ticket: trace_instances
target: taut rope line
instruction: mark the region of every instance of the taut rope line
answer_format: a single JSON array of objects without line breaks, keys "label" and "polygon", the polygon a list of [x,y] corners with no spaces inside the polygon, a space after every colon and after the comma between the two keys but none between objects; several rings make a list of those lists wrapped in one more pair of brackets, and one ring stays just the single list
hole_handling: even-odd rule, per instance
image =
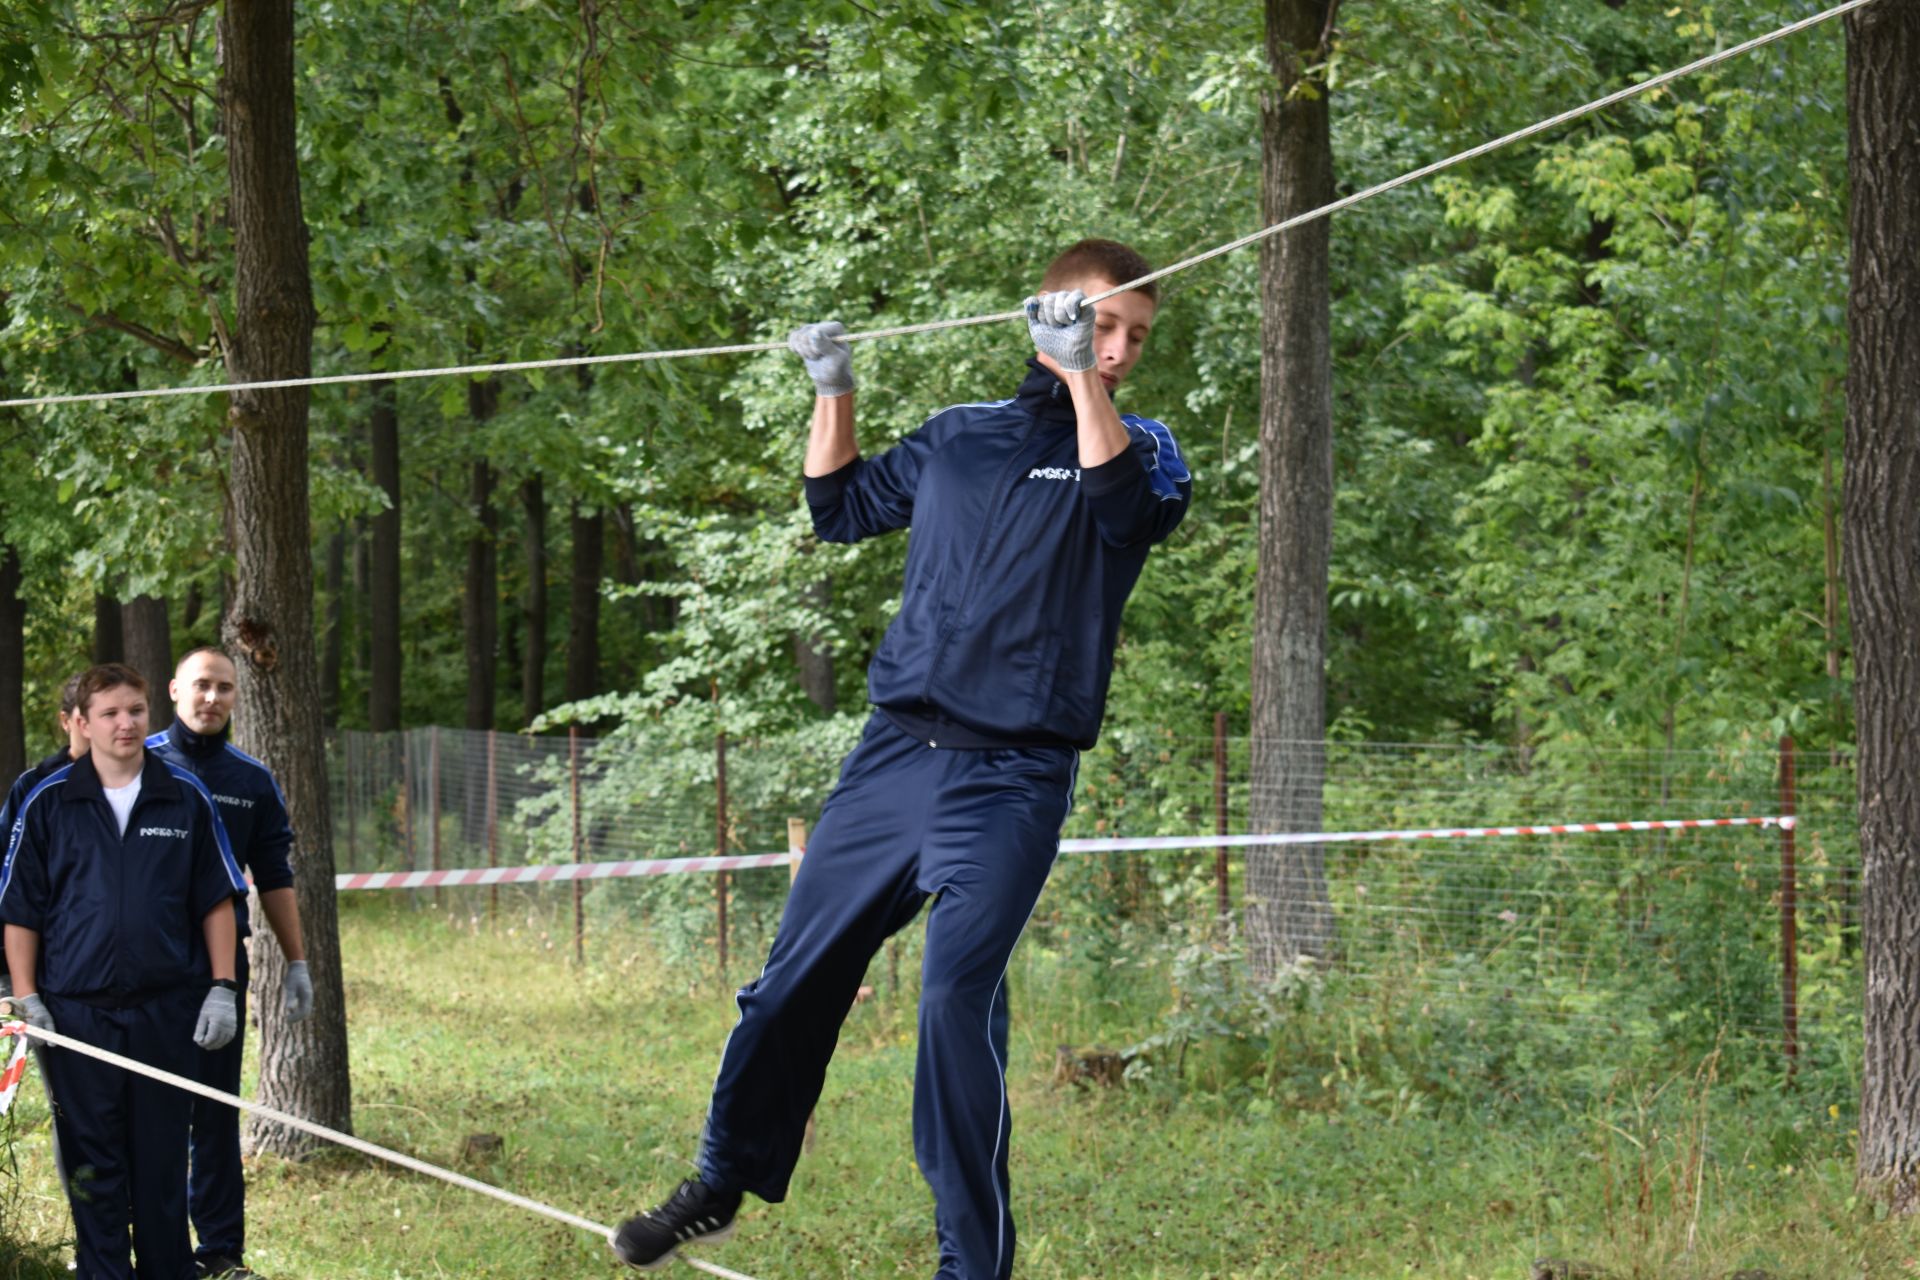
[{"label": "taut rope line", "polygon": [[[1592,101],[1167,266],[1090,299],[1097,301],[1122,293],[1334,213],[1491,152],[1627,100],[1868,5],[1875,0],[1849,0],[1834,7],[1652,77]],[[0,409],[266,390],[512,372],[783,351],[785,342],[767,342],[480,364],[244,382],[18,398],[0,400]],[[866,341],[1026,318],[1024,309],[870,330],[844,335],[847,341]]]},{"label": "taut rope line", "polygon": [[[41,1041],[48,1046],[79,1053],[221,1103],[225,1103],[336,1144],[491,1198],[612,1241],[613,1228],[560,1209],[268,1106],[248,1100],[56,1032],[41,1030],[22,1022],[13,1022],[8,1030]],[[723,1280],[749,1280],[753,1278],[681,1253],[676,1255],[677,1260]]]}]

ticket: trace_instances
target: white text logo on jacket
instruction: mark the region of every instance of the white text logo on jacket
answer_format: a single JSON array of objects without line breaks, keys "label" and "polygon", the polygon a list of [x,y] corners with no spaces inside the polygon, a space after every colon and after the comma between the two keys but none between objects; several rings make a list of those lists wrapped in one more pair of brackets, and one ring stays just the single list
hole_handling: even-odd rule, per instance
[{"label": "white text logo on jacket", "polygon": [[1028,479],[1059,480],[1070,480],[1077,483],[1080,479],[1080,469],[1076,468],[1044,467],[1035,467],[1029,472]]},{"label": "white text logo on jacket", "polygon": [[156,837],[186,839],[190,837],[190,831],[183,829],[160,827],[141,827],[138,834],[143,838],[150,837]]}]

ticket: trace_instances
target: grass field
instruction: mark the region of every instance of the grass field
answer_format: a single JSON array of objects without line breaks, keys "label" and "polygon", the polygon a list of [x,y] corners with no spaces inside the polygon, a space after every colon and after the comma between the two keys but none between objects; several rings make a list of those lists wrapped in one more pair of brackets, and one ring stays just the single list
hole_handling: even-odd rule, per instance
[{"label": "grass field", "polygon": [[[1355,1020],[1322,1010],[1303,1036],[1324,1043],[1300,1069],[1241,1082],[1196,1071],[1113,1089],[1055,1085],[1055,1047],[1141,1039],[1166,987],[1106,996],[1070,959],[1025,944],[1013,969],[1013,1170],[1022,1277],[1529,1278],[1536,1257],[1590,1260],[1619,1277],[1723,1277],[1740,1267],[1807,1279],[1920,1276],[1920,1226],[1882,1221],[1852,1198],[1847,1100],[1716,1087],[1700,1063],[1624,1069],[1599,1098],[1576,1102],[1544,1087],[1524,1104],[1437,1100],[1370,1074]],[[342,924],[359,1135],[609,1224],[658,1198],[685,1172],[732,1004],[713,976],[663,971],[639,937],[599,931],[586,969],[573,967],[558,897],[520,900],[491,926],[467,915],[475,900],[414,908],[397,897],[344,902]],[[738,1236],[710,1256],[761,1279],[932,1274],[931,1200],[912,1163],[909,1117],[913,1056],[911,972],[896,997],[879,967],[876,998],[853,1009],[817,1115],[817,1139],[784,1206],[751,1205]],[[250,1165],[250,1263],[273,1278],[573,1277],[622,1274],[602,1241],[441,1183],[337,1152],[299,1165],[264,1158]],[[4,1203],[4,1228],[21,1251],[0,1274],[63,1276],[68,1223],[47,1156],[45,1101],[30,1080],[12,1114],[16,1171]],[[501,1137],[498,1151],[468,1155],[469,1134]]]}]

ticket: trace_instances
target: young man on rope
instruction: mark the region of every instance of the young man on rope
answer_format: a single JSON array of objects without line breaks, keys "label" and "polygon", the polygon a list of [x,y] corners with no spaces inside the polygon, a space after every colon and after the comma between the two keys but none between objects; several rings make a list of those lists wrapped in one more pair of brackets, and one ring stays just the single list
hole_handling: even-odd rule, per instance
[{"label": "young man on rope", "polygon": [[[268,924],[289,961],[282,996],[284,1015],[292,1023],[312,1013],[313,989],[306,961],[289,857],[293,836],[283,795],[265,764],[230,745],[228,733],[237,698],[237,673],[231,659],[219,648],[201,647],[182,657],[169,688],[176,716],[169,728],[146,739],[148,750],[196,775],[214,798],[236,857],[251,877]],[[244,1265],[245,1193],[238,1110],[197,1096],[192,1099],[190,1213],[198,1243],[195,1258],[199,1276],[242,1279],[256,1275]],[[219,1051],[200,1055],[198,1077],[201,1083],[231,1094],[240,1093],[249,969],[247,947],[250,917],[243,898],[238,907],[235,967],[241,1017],[239,1034]]]},{"label": "young man on rope", "polygon": [[[145,679],[128,667],[109,663],[86,671],[78,688],[77,717],[90,750],[37,785],[22,803],[18,833],[0,870],[0,914],[17,1007],[31,1027],[68,1036],[177,1074],[193,1075],[195,1055],[225,1046],[237,1032],[234,898],[246,892],[211,797],[192,774],[145,751],[148,707]],[[60,1143],[73,1171],[69,1200],[75,1225],[77,1271],[88,1280],[132,1280],[132,1251],[139,1250],[139,1275],[173,1280],[194,1274],[186,1208],[188,1111],[173,1088],[70,1050],[51,1049],[42,1055]]]},{"label": "young man on rope", "polygon": [[902,604],[868,670],[874,713],[822,811],[762,974],[738,993],[740,1019],[722,1054],[696,1171],[663,1205],[625,1221],[613,1242],[621,1259],[644,1270],[664,1265],[681,1244],[728,1236],[744,1193],[782,1201],[842,1023],[872,955],[928,902],[914,1107],[916,1161],[935,1194],[940,1278],[1002,1280],[1011,1274],[1015,1228],[1009,1205],[1005,969],[1055,859],[1081,750],[1093,745],[1101,722],[1122,608],[1153,545],[1176,529],[1191,498],[1191,478],[1165,425],[1116,411],[1110,397],[1139,359],[1156,313],[1150,286],[1087,306],[1084,297],[1149,273],[1147,262],[1125,245],[1097,240],[1076,243],[1051,264],[1026,310],[1036,354],[1012,399],[947,407],[876,458],[859,456],[850,354],[837,323],[806,326],[790,338],[817,388],[803,481],[818,536],[845,543],[911,526]]}]

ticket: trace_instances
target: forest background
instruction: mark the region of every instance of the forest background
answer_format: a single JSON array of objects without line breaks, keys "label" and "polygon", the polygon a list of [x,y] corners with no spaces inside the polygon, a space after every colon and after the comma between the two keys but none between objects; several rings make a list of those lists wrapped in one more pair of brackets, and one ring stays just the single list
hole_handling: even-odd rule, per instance
[{"label": "forest background", "polygon": [[[1832,27],[1772,47],[1335,217],[1331,229],[1334,497],[1325,676],[1327,737],[1336,745],[1434,742],[1500,750],[1511,774],[1634,758],[1630,771],[1759,750],[1788,733],[1844,776],[1855,731],[1840,544],[1848,222],[1844,44]],[[313,277],[315,373],[358,372],[763,340],[829,316],[858,329],[1008,309],[1059,246],[1088,233],[1124,238],[1165,263],[1260,224],[1261,98],[1274,85],[1258,7],[1043,0],[1016,10],[927,4],[307,6],[295,42],[299,173]],[[459,380],[380,381],[314,392],[309,480],[320,709],[335,735],[433,725],[504,731],[582,726],[628,764],[602,781],[602,804],[704,783],[716,734],[753,744],[759,798],[804,813],[864,716],[864,668],[895,606],[904,540],[831,548],[813,540],[797,486],[810,386],[782,353]],[[0,383],[9,395],[226,381],[237,314],[215,9],[186,0],[138,17],[106,4],[12,5],[0,23],[0,130],[18,140],[0,158]],[[48,750],[58,683],[91,658],[124,656],[163,680],[177,652],[218,638],[236,589],[231,422],[222,396],[0,411],[0,764]],[[1169,422],[1197,478],[1192,514],[1151,564],[1127,611],[1102,749],[1121,788],[1152,776],[1163,743],[1206,741],[1220,712],[1247,731],[1260,545],[1261,295],[1258,258],[1246,251],[1165,280],[1158,326],[1121,406]],[[1811,4],[1343,4],[1301,95],[1329,95],[1336,190],[1347,193],[1811,11]],[[872,452],[942,404],[1010,394],[1030,348],[1013,323],[858,346],[863,440]],[[1105,964],[1135,944],[1113,928],[1167,881],[1086,877],[1074,920]],[[1662,989],[1645,1013],[1686,1023],[1675,1062],[1713,1052],[1726,992]],[[1836,960],[1826,1006],[1858,1029],[1854,921],[1843,901],[1817,945]],[[1769,905],[1747,883],[1689,918],[1702,956]],[[1217,963],[1169,949],[1192,988],[1245,997]],[[1741,1017],[1766,1004],[1771,956],[1756,949],[1739,977]],[[1839,1047],[1815,1065],[1851,1090],[1859,1063]],[[1493,817],[1507,795],[1436,822]],[[1625,899],[1603,884],[1588,905],[1603,914]],[[779,894],[745,901],[764,925]]]}]

